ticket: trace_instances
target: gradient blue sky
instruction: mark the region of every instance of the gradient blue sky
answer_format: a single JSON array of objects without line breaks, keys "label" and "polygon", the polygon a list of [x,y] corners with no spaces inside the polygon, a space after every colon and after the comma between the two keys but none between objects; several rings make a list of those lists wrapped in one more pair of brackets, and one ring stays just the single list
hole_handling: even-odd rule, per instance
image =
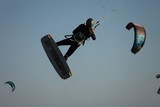
[{"label": "gradient blue sky", "polygon": [[[156,74],[160,73],[160,47],[160,32],[159,28],[160,22],[160,1],[158,0],[0,0],[0,107],[158,107],[160,104],[160,95],[157,94],[157,91],[160,86],[160,80],[156,80]],[[64,39],[64,35],[69,34],[80,24],[85,22],[88,17],[93,17],[96,21],[106,15],[107,19],[96,29],[95,33],[97,37],[97,41],[88,40],[84,46],[82,46],[69,58],[68,63],[74,76],[66,80],[62,80],[57,74],[48,59],[44,51],[40,41],[41,37],[47,34],[51,34],[55,41],[58,41]],[[147,32],[147,38],[144,46],[139,53],[135,55],[130,52],[134,40],[133,29],[129,31],[124,27],[130,22],[135,22],[143,25]],[[16,84],[16,90],[11,94],[11,88],[3,83],[9,80],[12,81]],[[67,51],[68,47],[59,47],[64,54]],[[114,9],[120,10],[112,13],[113,8]]]}]

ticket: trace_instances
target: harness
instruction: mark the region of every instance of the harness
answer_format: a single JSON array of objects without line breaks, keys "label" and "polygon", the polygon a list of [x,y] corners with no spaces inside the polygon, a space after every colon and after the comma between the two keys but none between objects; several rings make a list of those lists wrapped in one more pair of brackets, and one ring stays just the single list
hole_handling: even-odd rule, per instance
[{"label": "harness", "polygon": [[70,41],[71,40],[72,41],[76,41],[79,45],[83,44],[83,46],[86,38],[81,32],[78,32],[78,33],[71,35],[65,35],[65,38],[71,37]]}]

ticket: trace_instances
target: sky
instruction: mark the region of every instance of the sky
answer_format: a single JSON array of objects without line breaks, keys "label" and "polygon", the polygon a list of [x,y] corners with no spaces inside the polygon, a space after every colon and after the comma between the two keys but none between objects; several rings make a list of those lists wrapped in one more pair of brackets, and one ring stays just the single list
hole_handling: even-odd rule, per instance
[{"label": "sky", "polygon": [[[159,0],[0,0],[0,107],[158,107],[160,104],[160,95],[156,94],[160,86],[160,80],[156,79],[156,75],[160,73],[160,47],[160,35],[159,25],[160,25]],[[67,60],[73,75],[69,79],[63,80],[59,77],[47,57],[40,41],[42,37],[50,33],[54,40],[57,41],[64,39],[64,35],[72,34],[72,32],[79,24],[84,23],[90,16],[96,21],[101,20],[101,25],[95,29],[96,41],[90,40],[86,42],[84,46],[80,46],[72,56]],[[128,30],[124,27],[130,22],[135,22],[144,26],[146,30],[147,36],[144,47],[135,55],[131,51],[134,39],[134,29]],[[15,91],[11,93],[11,87],[3,82],[10,81],[15,83],[16,87]],[[67,51],[68,46],[59,47],[63,54]]]}]

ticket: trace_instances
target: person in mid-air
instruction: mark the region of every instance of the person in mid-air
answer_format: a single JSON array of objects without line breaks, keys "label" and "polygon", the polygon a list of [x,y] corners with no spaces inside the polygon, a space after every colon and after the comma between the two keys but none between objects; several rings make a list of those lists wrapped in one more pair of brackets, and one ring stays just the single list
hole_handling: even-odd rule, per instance
[{"label": "person in mid-air", "polygon": [[69,38],[67,38],[56,43],[58,46],[65,45],[70,45],[69,49],[68,50],[64,56],[64,57],[67,62],[68,57],[70,57],[78,47],[82,44],[84,45],[85,41],[86,40],[91,37],[93,40],[96,40],[96,37],[94,33],[94,29],[92,28],[94,24],[94,22],[93,18],[89,18],[88,20],[87,18],[86,24],[81,24],[74,30],[73,31],[73,35]]}]

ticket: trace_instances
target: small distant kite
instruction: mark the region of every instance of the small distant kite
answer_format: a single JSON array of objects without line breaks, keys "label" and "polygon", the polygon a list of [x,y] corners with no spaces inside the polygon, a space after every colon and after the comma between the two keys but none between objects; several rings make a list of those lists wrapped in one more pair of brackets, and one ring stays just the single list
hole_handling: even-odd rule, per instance
[{"label": "small distant kite", "polygon": [[156,77],[158,80],[160,78],[160,74],[157,74]]},{"label": "small distant kite", "polygon": [[157,94],[160,94],[160,87],[157,92]]},{"label": "small distant kite", "polygon": [[15,89],[15,84],[13,82],[9,81],[8,81],[3,84],[9,84],[11,87],[12,89],[12,93]]},{"label": "small distant kite", "polygon": [[[156,77],[158,80],[160,78],[160,74],[157,74]],[[160,87],[157,92],[157,94],[160,94]]]},{"label": "small distant kite", "polygon": [[140,50],[143,46],[145,42],[146,38],[146,33],[145,29],[142,25],[131,22],[127,24],[126,29],[131,30],[129,29],[134,28],[134,43],[132,47],[131,52],[133,52],[135,55],[139,50],[140,52]]}]

